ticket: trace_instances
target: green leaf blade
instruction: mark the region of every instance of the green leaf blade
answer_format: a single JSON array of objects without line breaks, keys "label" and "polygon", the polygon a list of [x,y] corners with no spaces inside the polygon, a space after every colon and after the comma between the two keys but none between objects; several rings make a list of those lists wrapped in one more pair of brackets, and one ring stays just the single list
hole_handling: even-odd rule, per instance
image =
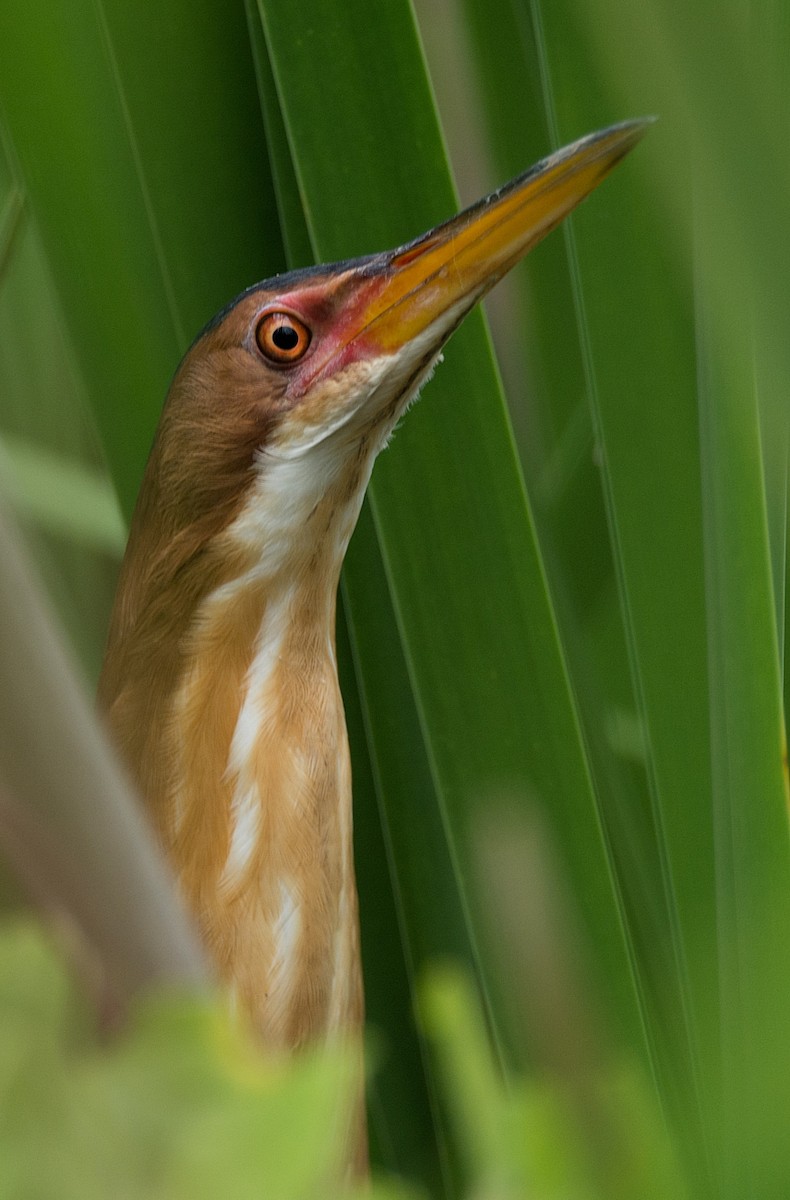
[{"label": "green leaf blade", "polygon": [[[606,990],[637,1040],[632,988],[580,736],[511,435],[481,318],[474,315],[456,336],[423,404],[411,415],[377,469],[370,493],[372,510],[416,702],[443,811],[442,819],[472,923],[470,815],[492,796],[517,790],[522,801],[542,806],[580,887]],[[401,242],[453,211],[454,200],[411,16],[406,6],[389,5],[375,31],[357,7],[314,6],[296,45],[287,16],[275,5],[261,4],[264,27],[311,237],[321,259],[339,258]],[[353,610],[356,573],[367,568],[352,546],[344,577]],[[324,69],[318,77],[313,60],[319,47]],[[338,101],[329,111],[325,99],[328,90]],[[360,93],[369,98],[363,109],[355,100]]]}]

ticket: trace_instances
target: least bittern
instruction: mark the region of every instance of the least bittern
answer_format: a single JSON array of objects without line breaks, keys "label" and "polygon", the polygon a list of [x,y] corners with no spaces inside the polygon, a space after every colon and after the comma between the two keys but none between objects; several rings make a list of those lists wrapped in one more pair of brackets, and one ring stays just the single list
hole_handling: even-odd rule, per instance
[{"label": "least bittern", "polygon": [[99,693],[118,747],[139,785],[188,903],[221,974],[270,1047],[285,1049],[362,1026],[363,1001],[352,843],[351,778],[343,708],[335,661],[335,603],[340,569],[376,456],[466,313],[521,257],[595,187],[641,137],[645,123],[627,122],[580,140],[443,225],[397,250],[278,276],[248,289],[209,324],[185,356],[172,383],[143,482],[120,579]]}]

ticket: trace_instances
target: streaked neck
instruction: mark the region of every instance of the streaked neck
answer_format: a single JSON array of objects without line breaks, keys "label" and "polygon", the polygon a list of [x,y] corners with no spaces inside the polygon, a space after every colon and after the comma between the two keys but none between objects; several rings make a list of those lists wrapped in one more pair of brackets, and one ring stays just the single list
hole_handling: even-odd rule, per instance
[{"label": "streaked neck", "polygon": [[225,536],[235,549],[249,555],[247,569],[207,595],[190,630],[189,666],[173,699],[173,728],[180,732],[170,750],[177,762],[170,805],[172,848],[187,896],[196,908],[223,970],[272,1043],[288,1045],[362,1022],[356,895],[353,869],[350,767],[342,702],[337,681],[334,634],[337,579],[363,491],[362,464],[317,475],[314,460],[308,476],[299,460],[262,461],[247,502]]},{"label": "streaked neck", "polygon": [[[309,470],[300,459],[260,459],[254,481],[230,525],[201,550],[202,562],[192,575],[213,583],[197,592],[188,617],[173,618],[190,606],[190,570],[175,570],[131,608],[116,641],[123,646],[123,665],[109,670],[105,696],[111,724],[149,802],[186,899],[196,915],[219,968],[270,1044],[284,1047],[362,1023],[356,896],[353,871],[350,767],[334,649],[335,593],[340,568],[373,461],[363,446],[352,458],[312,453]],[[127,567],[130,579],[140,578],[133,556]],[[117,621],[125,619],[121,598]]]}]

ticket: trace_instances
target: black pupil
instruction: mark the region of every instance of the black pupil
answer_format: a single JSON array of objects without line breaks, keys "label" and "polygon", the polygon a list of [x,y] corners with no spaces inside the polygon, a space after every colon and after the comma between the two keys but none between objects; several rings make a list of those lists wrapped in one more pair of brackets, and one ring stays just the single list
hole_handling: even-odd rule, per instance
[{"label": "black pupil", "polygon": [[280,350],[286,352],[294,350],[297,346],[299,342],[299,335],[296,329],[292,325],[284,324],[277,327],[272,333],[272,340],[274,345]]}]

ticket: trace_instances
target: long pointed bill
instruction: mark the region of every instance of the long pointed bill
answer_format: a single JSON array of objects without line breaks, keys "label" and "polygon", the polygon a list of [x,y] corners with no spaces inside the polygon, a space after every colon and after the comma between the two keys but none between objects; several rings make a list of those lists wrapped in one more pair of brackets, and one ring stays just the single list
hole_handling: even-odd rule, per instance
[{"label": "long pointed bill", "polygon": [[460,316],[596,187],[642,137],[651,121],[635,119],[585,137],[545,159],[495,193],[411,243],[389,254],[379,279],[385,281],[366,295],[353,319],[356,333],[372,349],[393,352],[430,328],[442,316]]}]

